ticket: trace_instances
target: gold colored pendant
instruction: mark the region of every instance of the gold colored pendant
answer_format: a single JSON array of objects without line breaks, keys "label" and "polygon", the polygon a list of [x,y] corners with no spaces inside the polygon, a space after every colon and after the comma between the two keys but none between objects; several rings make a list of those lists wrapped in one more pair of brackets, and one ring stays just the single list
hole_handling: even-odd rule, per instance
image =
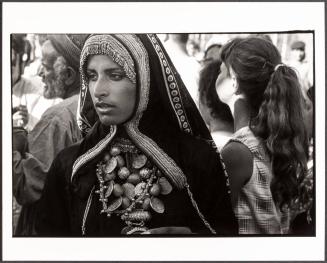
[{"label": "gold colored pendant", "polygon": [[128,197],[131,201],[134,198],[135,194],[135,186],[133,184],[126,182],[128,183],[125,183],[121,186],[123,187],[125,196]]},{"label": "gold colored pendant", "polygon": [[141,182],[141,179],[139,175],[135,173],[131,174],[127,179],[127,182],[132,183],[130,184],[136,185]]},{"label": "gold colored pendant", "polygon": [[113,201],[108,207],[106,212],[112,212],[119,208],[121,206],[122,202],[122,198],[121,196],[116,199],[114,200]]},{"label": "gold colored pendant", "polygon": [[142,168],[139,173],[141,178],[144,180],[149,179],[149,178],[151,174],[151,170],[147,168]]},{"label": "gold colored pendant", "polygon": [[106,173],[103,179],[104,179],[105,182],[113,180],[116,178],[116,173],[117,172],[113,171],[110,173]]},{"label": "gold colored pendant", "polygon": [[120,155],[119,155],[115,157],[117,161],[118,167],[124,167],[125,166],[125,162],[124,158]]},{"label": "gold colored pendant", "polygon": [[142,182],[138,184],[137,184],[134,191],[136,196],[137,196],[141,195],[144,191],[146,186],[146,183]]},{"label": "gold colored pendant", "polygon": [[158,198],[156,197],[152,197],[150,201],[150,206],[151,204],[152,209],[158,213],[163,213],[165,209],[164,206],[163,202]]},{"label": "gold colored pendant", "polygon": [[121,185],[116,183],[115,185],[114,183],[113,194],[114,196],[119,197],[123,195],[124,191],[124,190]]},{"label": "gold colored pendant", "polygon": [[104,172],[108,174],[112,172],[113,172],[117,165],[117,159],[115,158],[111,158],[107,163],[104,168]]},{"label": "gold colored pendant", "polygon": [[114,182],[112,181],[110,181],[108,185],[108,187],[105,194],[105,198],[108,198],[111,194],[113,190],[114,186]]},{"label": "gold colored pendant", "polygon": [[158,196],[159,195],[161,190],[159,185],[155,183],[156,184],[153,184],[149,191],[150,195],[154,196]]},{"label": "gold colored pendant", "polygon": [[118,174],[119,178],[123,180],[125,180],[129,177],[130,173],[130,172],[127,167],[123,167],[119,169]]},{"label": "gold colored pendant", "polygon": [[120,151],[119,147],[117,147],[113,146],[110,150],[110,155],[112,156],[116,156],[120,154],[121,153],[121,149]]},{"label": "gold colored pendant", "polygon": [[158,181],[159,186],[160,184],[161,192],[159,192],[163,195],[168,195],[172,190],[173,189],[171,184],[169,182],[165,177],[160,177]]},{"label": "gold colored pendant", "polygon": [[145,198],[143,202],[142,207],[144,210],[149,210],[150,206],[150,198],[148,197],[146,198]]},{"label": "gold colored pendant", "polygon": [[139,155],[137,155],[133,156],[133,160],[132,165],[133,168],[138,169],[142,168],[146,163],[147,161],[147,157],[145,155],[141,154]]}]

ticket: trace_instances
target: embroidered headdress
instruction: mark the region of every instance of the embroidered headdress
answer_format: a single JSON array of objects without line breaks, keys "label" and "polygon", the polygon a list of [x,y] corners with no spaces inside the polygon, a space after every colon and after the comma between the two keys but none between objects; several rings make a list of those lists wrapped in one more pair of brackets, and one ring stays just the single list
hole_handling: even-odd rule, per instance
[{"label": "embroidered headdress", "polygon": [[[82,81],[78,113],[78,122],[79,126],[83,132],[87,133],[96,121],[97,117],[94,111],[86,79],[85,70],[86,62],[89,56],[97,54],[105,54],[109,56],[124,69],[128,78],[133,82],[137,82],[139,97],[138,105],[132,118],[125,124],[126,130],[134,143],[146,153],[154,159],[158,166],[168,173],[168,177],[174,182],[177,187],[182,188],[185,180],[183,173],[169,156],[163,151],[154,138],[147,136],[148,131],[154,129],[159,130],[155,125],[165,126],[164,122],[170,126],[170,130],[177,130],[203,139],[214,145],[209,132],[197,109],[162,45],[156,35],[152,34],[142,35],[118,34],[116,35],[92,35],[86,42],[82,51],[80,65],[81,77]],[[82,159],[76,161],[73,171],[73,175],[83,164],[101,152],[110,141],[111,136],[108,136],[104,141],[96,145],[96,151],[91,151],[84,155]],[[146,126],[143,133],[142,126]],[[116,128],[112,127],[112,132]],[[93,119],[88,117],[92,115]],[[151,121],[151,125],[147,124]]]}]

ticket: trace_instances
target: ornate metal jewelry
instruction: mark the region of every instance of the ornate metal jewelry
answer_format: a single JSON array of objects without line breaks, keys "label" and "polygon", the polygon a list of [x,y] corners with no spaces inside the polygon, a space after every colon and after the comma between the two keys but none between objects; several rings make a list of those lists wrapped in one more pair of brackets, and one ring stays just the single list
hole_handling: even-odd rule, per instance
[{"label": "ornate metal jewelry", "polygon": [[150,162],[147,157],[143,154],[127,139],[116,139],[107,153],[106,151],[103,158],[97,165],[96,173],[99,183],[99,189],[95,191],[100,196],[99,200],[102,204],[102,208],[101,213],[106,213],[108,217],[115,215],[120,217],[127,225],[122,231],[123,234],[136,234],[147,230],[146,223],[151,219],[153,211],[157,213],[164,213],[165,209],[164,203],[159,199],[160,195],[168,195],[172,190],[172,186],[167,179],[163,176],[159,169]]}]

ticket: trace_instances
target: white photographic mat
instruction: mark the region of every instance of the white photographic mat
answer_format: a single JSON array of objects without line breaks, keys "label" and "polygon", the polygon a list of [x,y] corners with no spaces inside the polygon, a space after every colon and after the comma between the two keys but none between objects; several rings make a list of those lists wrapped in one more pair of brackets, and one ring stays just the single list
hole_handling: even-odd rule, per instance
[{"label": "white photographic mat", "polygon": [[[293,3],[273,2],[269,3],[237,2],[223,3],[219,2],[201,3],[197,2],[181,3],[118,3],[61,3],[3,3],[2,60],[2,117],[3,123],[2,154],[3,158],[2,185],[2,236],[3,260],[141,260],[237,260],[241,261],[264,260],[324,260],[325,236],[325,51],[324,4],[307,2]],[[10,52],[10,34],[15,33],[145,33],[201,33],[284,32],[293,30],[313,30],[315,39],[314,46],[316,109],[315,123],[316,139],[316,237],[244,237],[222,238],[59,238],[12,238],[12,188],[11,125]]]}]

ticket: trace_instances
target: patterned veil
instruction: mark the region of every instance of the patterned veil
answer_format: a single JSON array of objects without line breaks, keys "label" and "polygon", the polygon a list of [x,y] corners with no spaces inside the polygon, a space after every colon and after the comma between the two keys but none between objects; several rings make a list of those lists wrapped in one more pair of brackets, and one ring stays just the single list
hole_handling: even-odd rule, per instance
[{"label": "patterned veil", "polygon": [[[166,130],[170,130],[170,134],[174,130],[193,136],[206,141],[215,148],[211,135],[193,101],[159,39],[155,34],[138,35],[123,34],[107,37],[100,35],[95,35],[85,43],[81,58],[81,69],[82,83],[78,111],[78,123],[81,130],[85,135],[92,127],[98,118],[93,105],[86,81],[85,70],[85,62],[90,55],[95,54],[106,54],[118,57],[119,54],[115,55],[114,45],[109,43],[120,42],[133,56],[135,66],[138,70],[138,82],[139,102],[133,118],[124,124],[129,135],[137,146],[149,153],[157,150],[156,155],[159,158],[163,158],[164,153],[160,152],[160,144],[155,137]],[[128,67],[123,60],[120,64],[126,68]],[[109,140],[103,144],[103,147],[111,141]],[[150,134],[151,132],[153,136],[146,136]]]}]

